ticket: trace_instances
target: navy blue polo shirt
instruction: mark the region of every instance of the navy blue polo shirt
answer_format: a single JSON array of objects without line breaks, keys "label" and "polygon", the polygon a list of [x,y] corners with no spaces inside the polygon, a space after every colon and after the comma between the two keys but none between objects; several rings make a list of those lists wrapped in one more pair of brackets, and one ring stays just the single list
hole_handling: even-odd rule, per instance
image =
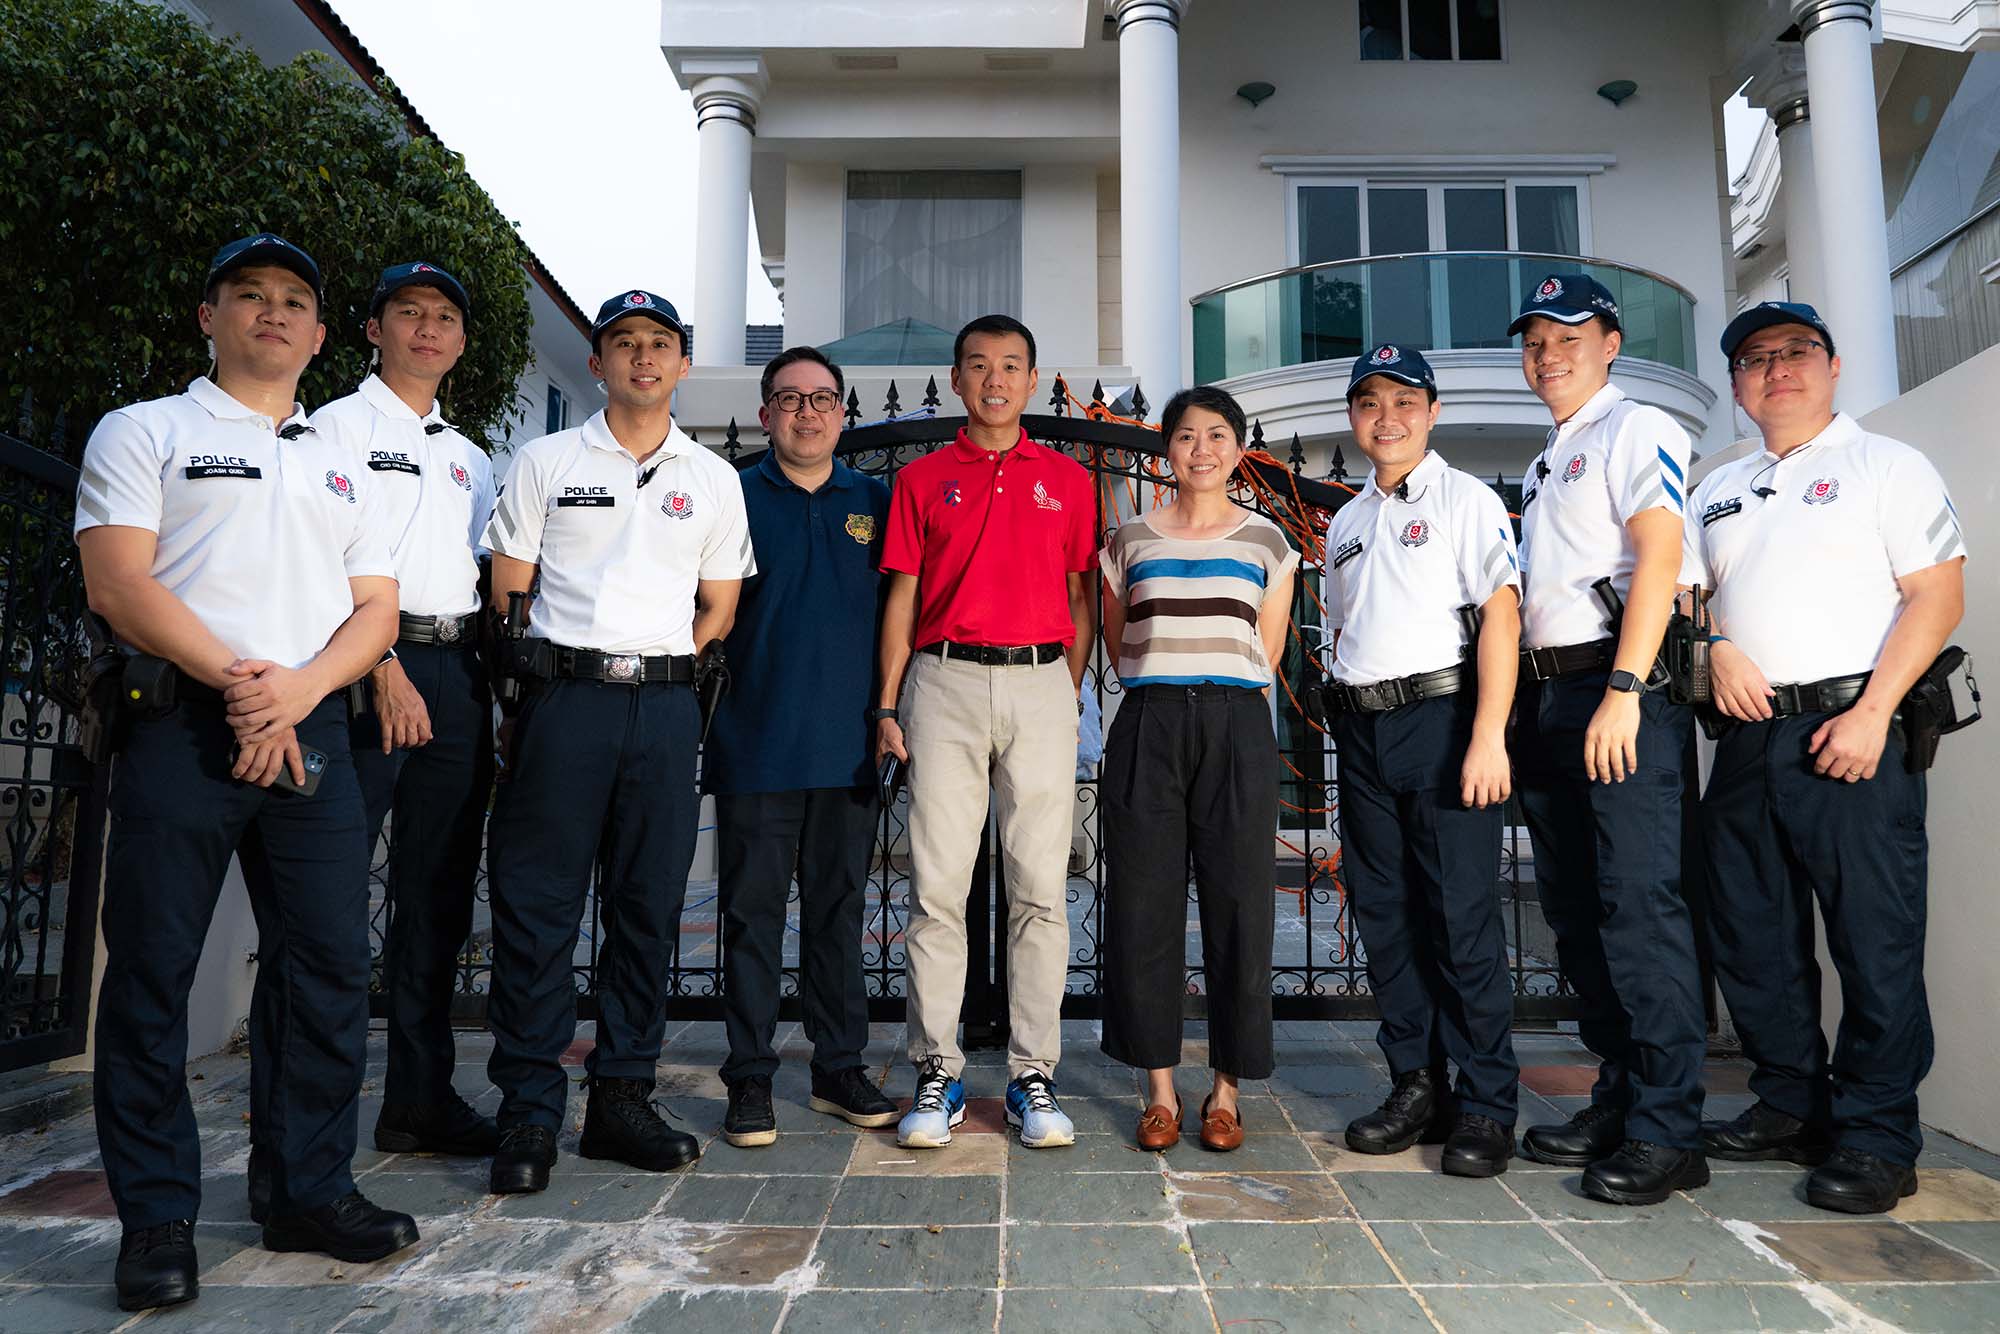
[{"label": "navy blue polo shirt", "polygon": [[740,476],[758,571],[743,584],[733,629],[725,642],[732,682],[717,711],[704,758],[703,788],[710,793],[741,794],[855,786],[873,783],[873,732],[865,713],[873,706],[882,576],[878,568],[891,495],[887,485],[836,460],[829,480],[809,493],[787,478],[770,451]]}]

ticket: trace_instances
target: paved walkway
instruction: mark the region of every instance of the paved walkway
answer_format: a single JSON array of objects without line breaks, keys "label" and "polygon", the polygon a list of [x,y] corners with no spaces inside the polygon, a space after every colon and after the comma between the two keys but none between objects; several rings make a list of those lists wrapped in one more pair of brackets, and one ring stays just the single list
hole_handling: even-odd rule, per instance
[{"label": "paved walkway", "polygon": [[[1799,1168],[1719,1164],[1713,1186],[1647,1210],[1620,1210],[1581,1199],[1576,1172],[1520,1163],[1497,1181],[1461,1181],[1437,1176],[1435,1149],[1375,1160],[1346,1153],[1338,1131],[1377,1100],[1386,1077],[1365,1025],[1280,1024],[1279,1074],[1245,1091],[1246,1145],[1232,1156],[1206,1154],[1190,1139],[1164,1157],[1133,1148],[1134,1079],[1098,1055],[1092,1025],[1068,1024],[1060,1090],[1081,1134],[1075,1148],[1026,1152],[1003,1133],[999,1057],[981,1052],[969,1074],[970,1117],[950,1149],[918,1154],[806,1110],[804,1044],[787,1028],[777,1145],[745,1152],[719,1141],[721,1026],[703,1023],[674,1031],[660,1073],[663,1102],[707,1142],[699,1164],[671,1176],[624,1171],[573,1156],[583,1101],[578,1089],[551,1191],[505,1199],[484,1194],[485,1163],[360,1152],[361,1187],[378,1202],[419,1216],[421,1245],[375,1266],[261,1251],[245,1205],[248,1061],[234,1054],[202,1060],[191,1075],[204,1142],[207,1202],[198,1232],[204,1292],[193,1306],[133,1318],[116,1311],[109,1285],[118,1237],[87,1113],[0,1142],[0,1330],[600,1330],[750,1331],[1167,1330],[1967,1330],[2000,1328],[2000,1159],[1934,1134],[1922,1163],[1922,1191],[1886,1219],[1841,1219],[1805,1206]],[[1523,1035],[1524,1122],[1571,1112],[1590,1078],[1586,1055],[1567,1037]],[[1710,1112],[1728,1116],[1745,1104],[1741,1063],[1712,1065]],[[483,1036],[464,1035],[460,1084],[491,1106]],[[878,1026],[869,1057],[907,1097],[894,1030]],[[362,1117],[365,1145],[379,1105],[381,1035]],[[1192,1110],[1202,1080],[1184,1080]]]}]

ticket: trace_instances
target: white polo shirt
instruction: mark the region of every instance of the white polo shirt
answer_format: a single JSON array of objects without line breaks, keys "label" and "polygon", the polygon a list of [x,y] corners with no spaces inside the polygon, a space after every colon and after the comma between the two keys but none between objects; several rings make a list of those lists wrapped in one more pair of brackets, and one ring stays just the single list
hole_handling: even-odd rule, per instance
[{"label": "white polo shirt", "polygon": [[1844,412],[1815,437],[1780,458],[1765,450],[1719,467],[1695,488],[1686,519],[1682,581],[1714,590],[1709,605],[1721,632],[1753,661],[1771,683],[1802,683],[1868,672],[1875,667],[1901,608],[1898,578],[1968,554],[1956,513],[1939,473],[1923,454],[1903,442],[1866,432]]},{"label": "white polo shirt", "polygon": [[1358,686],[1457,665],[1466,640],[1457,610],[1466,603],[1482,606],[1503,587],[1520,585],[1514,533],[1503,501],[1486,483],[1448,466],[1440,454],[1429,452],[1405,479],[1406,500],[1371,483],[1333,515],[1326,538],[1325,606],[1329,625],[1341,630],[1332,671],[1336,679]]},{"label": "white polo shirt", "polygon": [[692,626],[697,581],[743,579],[756,572],[741,487],[733,466],[671,426],[663,444],[641,465],[618,444],[600,410],[582,426],[533,440],[519,450],[502,487],[483,542],[495,553],[540,565],[540,590],[531,608],[529,634],[566,646],[620,654],[683,655],[694,653]]},{"label": "white polo shirt", "polygon": [[[151,573],[234,652],[296,668],[315,657],[354,610],[349,578],[395,575],[374,507],[379,502],[369,474],[356,475],[346,451],[311,428],[300,406],[282,424],[251,410],[204,377],[194,380],[185,393],[117,409],[100,420],[86,445],[77,497],[75,532],[109,525],[145,529],[159,536]],[[295,426],[302,432],[289,440],[276,433]]]},{"label": "white polo shirt", "polygon": [[1586,643],[1610,636],[1609,617],[1591,585],[1608,574],[1621,597],[1627,597],[1636,558],[1625,524],[1652,507],[1665,509],[1678,518],[1684,514],[1690,444],[1686,433],[1662,410],[1630,401],[1615,385],[1606,384],[1570,420],[1551,431],[1547,445],[1524,479],[1520,556],[1524,581],[1523,643],[1538,648]]},{"label": "white polo shirt", "polygon": [[357,476],[365,476],[383,503],[377,508],[397,571],[401,611],[415,615],[455,617],[479,607],[477,550],[493,507],[492,469],[486,454],[444,422],[435,403],[421,418],[378,377],[370,374],[354,393],[324,406],[312,415],[312,424],[326,438],[351,451]]}]

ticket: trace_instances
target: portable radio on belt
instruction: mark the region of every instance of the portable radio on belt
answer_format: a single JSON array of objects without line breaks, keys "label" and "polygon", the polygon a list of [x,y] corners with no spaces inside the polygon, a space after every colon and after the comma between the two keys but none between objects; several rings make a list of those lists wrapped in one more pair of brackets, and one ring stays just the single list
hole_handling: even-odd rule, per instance
[{"label": "portable radio on belt", "polygon": [[1667,673],[1669,700],[1679,704],[1706,705],[1712,700],[1710,664],[1710,638],[1713,628],[1701,586],[1697,585],[1690,590],[1692,615],[1675,611],[1670,618],[1662,643],[1660,657]]}]

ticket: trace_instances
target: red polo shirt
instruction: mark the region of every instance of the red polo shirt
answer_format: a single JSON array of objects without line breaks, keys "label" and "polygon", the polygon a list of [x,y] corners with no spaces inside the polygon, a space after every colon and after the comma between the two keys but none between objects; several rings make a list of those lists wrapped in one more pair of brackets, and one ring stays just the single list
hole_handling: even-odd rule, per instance
[{"label": "red polo shirt", "polygon": [[961,429],[954,443],[902,467],[895,478],[881,568],[919,576],[915,647],[943,640],[994,647],[1074,641],[1066,575],[1094,570],[1099,543],[1096,500],[1089,472],[1075,461],[1029,440],[1024,432],[1015,448],[1000,453],[977,446]]}]

